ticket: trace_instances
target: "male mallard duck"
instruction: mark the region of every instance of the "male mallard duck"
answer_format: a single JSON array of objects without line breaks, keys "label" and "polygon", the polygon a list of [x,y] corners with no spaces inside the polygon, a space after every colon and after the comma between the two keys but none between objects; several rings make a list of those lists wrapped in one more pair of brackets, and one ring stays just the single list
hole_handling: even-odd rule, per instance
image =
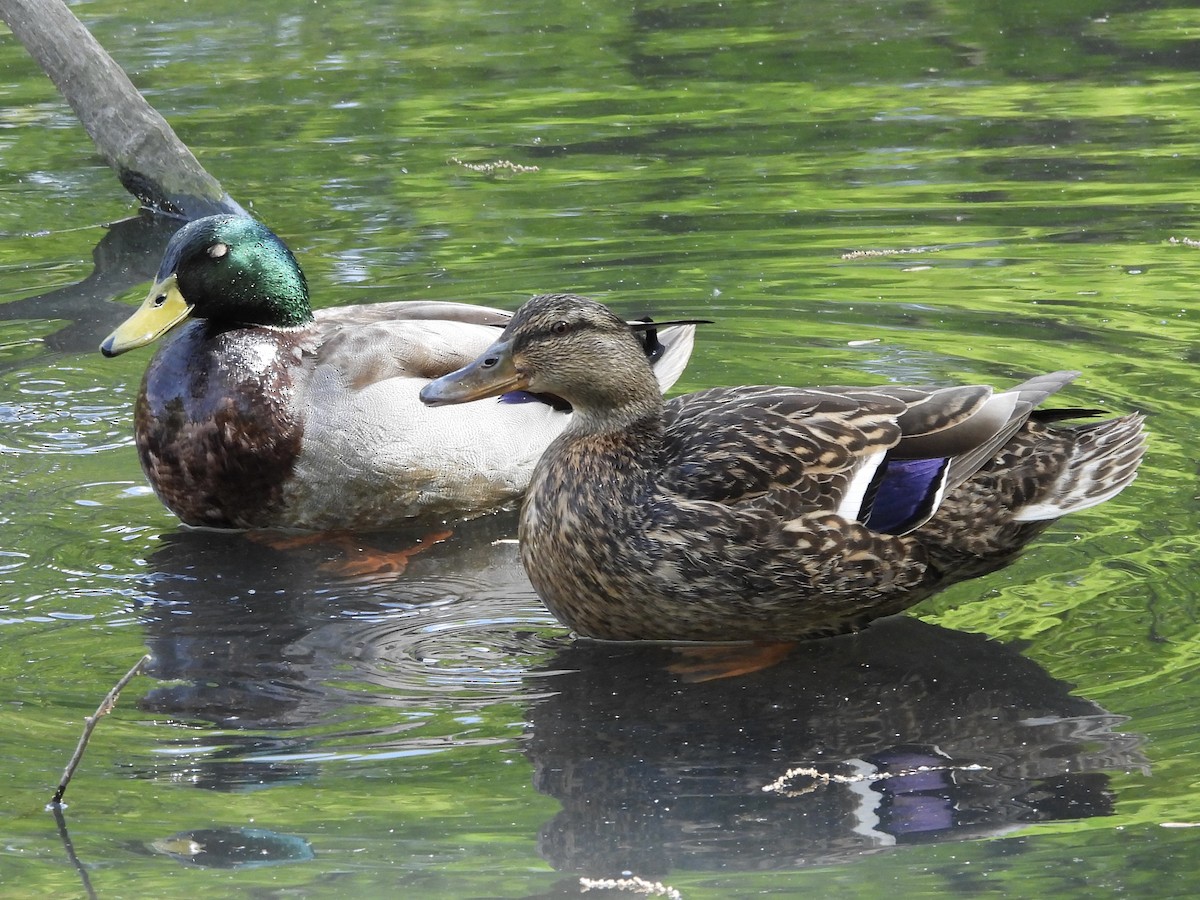
[{"label": "male mallard duck", "polygon": [[985,573],[1010,562],[1024,544],[1059,516],[1109,500],[1132,481],[1145,449],[1140,414],[1069,427],[1050,423],[1095,411],[1034,409],[1074,377],[1071,371],[1042,376],[998,394],[988,386],[847,388],[733,387],[704,390],[664,402],[630,328],[600,304],[573,295],[549,295],[527,302],[478,361],[423,388],[420,398],[432,405],[457,403],[519,389],[560,395],[574,407],[573,419],[540,458],[522,506],[519,529],[523,562],[538,593],[555,616],[582,635],[604,639],[713,640],[785,640],[853,630],[871,619],[899,612],[953,581]]},{"label": "male mallard duck", "polygon": [[[511,315],[499,310],[446,302],[394,302],[311,311],[305,278],[291,252],[271,231],[253,219],[220,214],[186,224],[169,242],[153,288],[140,309],[101,344],[107,357],[147,344],[173,329],[148,366],[135,407],[135,437],[143,469],[163,503],[189,525],[231,528],[369,529],[387,526],[412,515],[475,515],[517,498],[527,485],[535,460],[571,417],[562,401],[523,395],[466,407],[453,417],[424,408],[417,392],[428,380],[463,366],[489,345]],[[655,331],[643,343],[665,388],[679,376],[691,351],[692,328]]]}]

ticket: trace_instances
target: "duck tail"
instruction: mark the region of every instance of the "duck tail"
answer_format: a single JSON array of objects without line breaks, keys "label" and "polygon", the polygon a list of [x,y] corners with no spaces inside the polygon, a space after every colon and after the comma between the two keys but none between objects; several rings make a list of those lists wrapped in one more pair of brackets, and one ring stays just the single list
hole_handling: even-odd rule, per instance
[{"label": "duck tail", "polygon": [[1145,452],[1144,415],[1136,413],[1092,424],[1049,428],[1037,422],[1037,413],[1029,426],[1031,434],[1035,429],[1053,438],[1058,445],[1057,473],[1042,482],[1035,494],[1013,509],[1012,520],[1018,522],[1046,521],[1100,504],[1116,496],[1134,480]]},{"label": "duck tail", "polygon": [[651,360],[655,376],[662,392],[668,391],[680,377],[686,367],[693,349],[696,326],[691,324],[662,327],[658,332],[658,339],[661,347]]}]

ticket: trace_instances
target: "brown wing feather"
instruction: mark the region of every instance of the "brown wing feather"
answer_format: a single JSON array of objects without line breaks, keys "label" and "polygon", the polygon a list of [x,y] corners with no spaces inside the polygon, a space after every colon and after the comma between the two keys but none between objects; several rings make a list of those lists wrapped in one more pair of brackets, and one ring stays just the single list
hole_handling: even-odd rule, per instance
[{"label": "brown wing feather", "polygon": [[[835,390],[768,387],[715,388],[678,398],[667,404],[664,454],[678,474],[676,487],[682,497],[731,503],[752,500],[768,493],[779,494],[772,504],[788,506],[793,512],[836,507],[854,473],[900,440],[900,429],[896,421],[906,408],[900,400],[859,390],[852,397]],[[785,494],[800,506],[783,499]]]},{"label": "brown wing feather", "polygon": [[952,458],[945,489],[951,490],[985,465],[1022,427],[1038,404],[1076,377],[1076,372],[1058,372],[1038,377],[999,394],[987,385],[933,388],[907,386],[798,388],[761,386],[710,389],[675,399],[666,405],[664,457],[677,473],[677,493],[682,498],[710,500],[789,515],[838,509],[856,477],[875,465],[880,453],[889,452],[900,458]]}]

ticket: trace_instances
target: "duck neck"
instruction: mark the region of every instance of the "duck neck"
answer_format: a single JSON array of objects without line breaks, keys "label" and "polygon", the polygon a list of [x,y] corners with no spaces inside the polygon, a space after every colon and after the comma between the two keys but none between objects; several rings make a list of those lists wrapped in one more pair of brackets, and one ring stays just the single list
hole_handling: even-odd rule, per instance
[{"label": "duck neck", "polygon": [[296,328],[312,322],[314,318],[310,304],[306,280],[298,266],[285,267],[279,266],[260,271],[256,280],[257,290],[244,300],[243,304],[252,309],[259,323],[279,328]]},{"label": "duck neck", "polygon": [[617,383],[606,384],[599,377],[593,389],[586,388],[571,398],[573,414],[564,433],[576,437],[624,432],[633,432],[647,440],[661,432],[663,401],[659,386],[651,369],[647,365],[644,377],[626,378]]}]

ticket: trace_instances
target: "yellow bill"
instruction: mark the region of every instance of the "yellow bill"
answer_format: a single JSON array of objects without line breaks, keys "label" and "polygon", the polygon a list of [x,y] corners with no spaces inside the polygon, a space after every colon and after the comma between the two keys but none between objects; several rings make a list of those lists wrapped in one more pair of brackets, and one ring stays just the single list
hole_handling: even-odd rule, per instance
[{"label": "yellow bill", "polygon": [[101,343],[100,350],[106,356],[111,357],[151,343],[190,315],[192,308],[179,291],[174,273],[162,281],[154,284],[145,300],[135,313],[119,326]]}]

